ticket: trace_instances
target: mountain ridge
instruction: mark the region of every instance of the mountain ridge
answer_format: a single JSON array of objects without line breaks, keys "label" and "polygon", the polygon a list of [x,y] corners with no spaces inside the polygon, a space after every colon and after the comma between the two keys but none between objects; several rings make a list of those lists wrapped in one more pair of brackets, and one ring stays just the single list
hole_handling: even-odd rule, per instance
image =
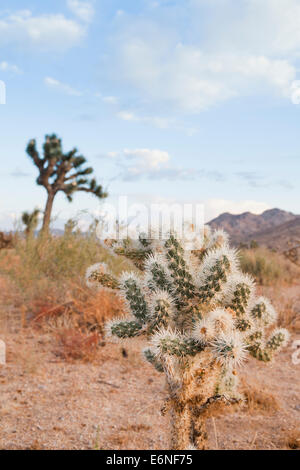
[{"label": "mountain ridge", "polygon": [[234,245],[247,244],[253,240],[269,248],[278,249],[283,249],[288,244],[290,245],[300,240],[300,216],[277,208],[265,210],[262,214],[254,214],[248,211],[240,214],[232,214],[228,212],[223,213],[207,223],[214,229],[224,229],[230,236],[231,241]]}]

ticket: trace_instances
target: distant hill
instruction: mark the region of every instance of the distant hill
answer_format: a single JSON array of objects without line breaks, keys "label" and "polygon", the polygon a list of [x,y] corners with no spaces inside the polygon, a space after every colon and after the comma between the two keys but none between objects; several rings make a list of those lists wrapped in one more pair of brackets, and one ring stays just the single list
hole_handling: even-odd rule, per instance
[{"label": "distant hill", "polygon": [[290,248],[300,243],[300,215],[295,219],[270,229],[254,234],[254,238],[259,244],[282,251]]},{"label": "distant hill", "polygon": [[300,216],[289,212],[278,209],[272,209],[264,212],[260,215],[253,214],[249,212],[246,212],[238,215],[234,215],[229,213],[224,213],[208,223],[213,229],[222,228],[229,233],[231,240],[234,245],[238,245],[241,243],[248,243],[254,240],[260,244],[268,247],[283,250],[288,247],[287,244],[291,245],[300,240]]}]

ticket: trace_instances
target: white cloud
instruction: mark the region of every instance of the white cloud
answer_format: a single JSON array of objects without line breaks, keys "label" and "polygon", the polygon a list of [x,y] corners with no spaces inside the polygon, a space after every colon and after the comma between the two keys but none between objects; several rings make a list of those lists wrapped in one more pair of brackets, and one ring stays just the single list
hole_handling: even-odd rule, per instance
[{"label": "white cloud", "polygon": [[143,116],[139,115],[134,112],[130,111],[122,110],[116,114],[119,119],[126,121],[137,122],[149,124],[157,128],[162,129],[167,129],[172,128],[181,131],[185,132],[187,135],[191,136],[198,132],[197,128],[192,128],[186,127],[180,124],[172,116],[172,118],[160,116]]},{"label": "white cloud", "polygon": [[[116,37],[117,60],[124,78],[140,92],[142,97],[150,102],[167,103],[176,109],[192,112],[199,112],[223,101],[240,96],[249,96],[256,94],[274,93],[283,97],[290,97],[292,84],[296,77],[297,66],[294,62],[300,51],[300,4],[298,0],[241,0],[238,9],[234,0],[226,0],[209,2],[205,0],[190,0],[185,7],[186,19],[183,30],[177,21],[165,23],[163,19],[147,20],[132,16],[129,22]],[[170,17],[174,19],[176,5],[164,5],[164,10],[170,7]],[[186,21],[189,25],[189,35],[186,34]],[[206,20],[204,26],[203,16]]]},{"label": "white cloud", "polygon": [[101,93],[100,92],[96,92],[94,95],[95,97],[100,99],[105,103],[113,105],[116,105],[119,101],[119,99],[115,96],[110,95],[106,96],[105,96]]},{"label": "white cloud", "polygon": [[[300,39],[300,4],[298,0],[242,0],[242,13],[229,21],[228,15],[222,29],[223,41],[229,45],[236,48],[250,49],[257,52],[262,51],[271,57],[275,55],[279,56],[297,54],[299,53]],[[231,9],[235,3],[230,0],[223,2],[223,10],[224,12],[231,3]],[[240,41],[236,40],[240,37]]]},{"label": "white cloud", "polygon": [[[296,77],[296,69],[285,60],[276,60],[261,56],[246,56],[229,54],[219,55],[213,55],[205,53],[198,47],[188,45],[178,44],[170,51],[167,58],[158,50],[153,50],[151,44],[137,42],[135,39],[126,43],[122,49],[122,62],[126,70],[127,78],[148,96],[157,100],[166,100],[172,103],[178,108],[193,112],[197,112],[207,108],[219,102],[241,95],[247,95],[258,89],[267,86],[284,95],[288,94],[291,84]],[[148,69],[152,70],[146,78]]]},{"label": "white cloud", "polygon": [[105,96],[101,99],[106,103],[111,104],[117,104],[118,102],[118,98],[114,96]]},{"label": "white cloud", "polygon": [[156,116],[141,116],[136,114],[136,113],[129,111],[123,111],[125,110],[117,112],[117,118],[127,121],[143,122],[148,123],[154,126],[155,127],[163,129],[169,128],[170,126],[174,121],[173,119]]},{"label": "white cloud", "polygon": [[81,20],[88,23],[92,21],[93,18],[95,13],[93,5],[91,2],[76,0],[67,0],[67,5],[74,15],[78,17]]},{"label": "white cloud", "polygon": [[21,74],[22,72],[18,66],[11,64],[5,61],[1,61],[3,62],[0,62],[0,70],[6,72],[11,72],[15,74]]},{"label": "white cloud", "polygon": [[252,200],[237,200],[215,199],[208,199],[203,201],[204,207],[204,213],[205,221],[207,222],[220,215],[221,213],[228,212],[232,214],[240,214],[246,212],[251,212],[255,214],[260,214],[266,210],[272,208],[268,203]]},{"label": "white cloud", "polygon": [[121,111],[117,113],[117,117],[118,117],[123,120],[128,121],[137,121],[141,120],[133,113],[128,111]]},{"label": "white cloud", "polygon": [[124,180],[133,180],[140,177],[153,178],[160,178],[164,177],[165,171],[168,170],[168,164],[170,160],[170,155],[165,151],[154,149],[147,149],[135,149],[133,150],[125,149],[120,157],[123,159],[123,167],[122,176]]},{"label": "white cloud", "polygon": [[111,152],[105,155],[100,155],[100,158],[107,158],[114,162],[121,171],[116,177],[125,181],[136,181],[139,179],[162,180],[176,181],[177,180],[193,180],[197,178],[208,178],[217,181],[223,180],[223,175],[217,171],[197,170],[193,168],[183,168],[172,165],[169,153],[163,150],[142,148],[144,149],[125,149],[121,152]]},{"label": "white cloud", "polygon": [[165,151],[159,150],[141,149],[131,150],[125,149],[124,154],[127,159],[133,160],[137,162],[138,166],[141,170],[145,170],[160,169],[167,164],[170,160],[170,155]]},{"label": "white cloud", "polygon": [[45,77],[44,82],[47,87],[54,89],[68,95],[75,96],[82,96],[82,92],[79,91],[73,88],[69,85],[50,77]]},{"label": "white cloud", "polygon": [[118,152],[108,152],[106,156],[105,154],[105,158],[107,156],[109,158],[113,159],[118,157],[119,156]]},{"label": "white cloud", "polygon": [[64,51],[80,43],[84,36],[86,31],[84,27],[75,21],[68,19],[63,14],[48,14],[36,16],[32,15],[31,11],[27,10],[23,10],[0,18],[0,40],[1,46],[14,45],[25,49],[29,47],[44,51]]}]

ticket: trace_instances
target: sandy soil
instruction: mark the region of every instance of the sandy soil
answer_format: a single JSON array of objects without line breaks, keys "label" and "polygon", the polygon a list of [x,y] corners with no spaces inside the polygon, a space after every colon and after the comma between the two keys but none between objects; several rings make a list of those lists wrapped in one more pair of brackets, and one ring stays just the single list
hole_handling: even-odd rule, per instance
[{"label": "sandy soil", "polygon": [[[10,332],[1,336],[7,343],[7,366],[0,366],[0,449],[168,449],[168,418],[161,416],[160,409],[166,396],[163,377],[146,364],[141,357],[141,340],[135,340],[125,346],[128,356],[124,357],[120,345],[108,344],[101,348],[94,363],[66,363],[56,355],[57,348],[53,335],[38,333],[25,329],[17,333]],[[294,332],[289,346],[274,363],[266,366],[251,358],[241,374],[254,392],[254,404],[233,410],[220,417],[212,418],[208,421],[209,449],[278,449],[287,448],[287,439],[299,428],[300,408],[300,366],[292,363],[293,341],[300,338]],[[300,290],[295,289],[295,294],[300,296]]]}]

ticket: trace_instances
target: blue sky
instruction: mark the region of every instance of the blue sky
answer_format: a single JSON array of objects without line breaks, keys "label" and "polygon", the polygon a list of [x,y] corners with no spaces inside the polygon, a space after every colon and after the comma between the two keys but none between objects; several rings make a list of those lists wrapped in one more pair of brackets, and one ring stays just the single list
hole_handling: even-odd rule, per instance
[{"label": "blue sky", "polygon": [[[159,0],[100,0],[88,1],[70,0],[32,1],[2,0],[0,10],[0,79],[6,84],[6,105],[0,105],[0,153],[1,157],[0,214],[0,228],[11,228],[13,221],[24,210],[44,206],[46,193],[44,189],[35,185],[36,170],[24,152],[28,139],[35,138],[41,146],[45,134],[54,132],[62,137],[65,150],[77,146],[94,168],[97,178],[109,190],[111,202],[119,195],[128,195],[131,202],[204,202],[206,221],[225,211],[237,213],[248,210],[259,213],[268,208],[278,207],[300,213],[299,183],[300,165],[299,144],[300,102],[300,0]],[[79,194],[71,205],[60,194],[55,203],[54,212],[61,221],[85,209],[97,214],[100,205],[92,196]]]}]

